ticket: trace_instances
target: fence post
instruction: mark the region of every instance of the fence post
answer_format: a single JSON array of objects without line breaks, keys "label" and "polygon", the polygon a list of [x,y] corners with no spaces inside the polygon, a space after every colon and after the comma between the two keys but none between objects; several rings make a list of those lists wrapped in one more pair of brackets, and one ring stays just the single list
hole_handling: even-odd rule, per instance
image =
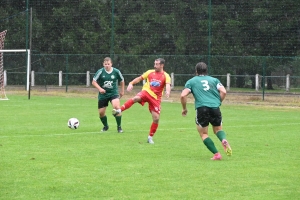
[{"label": "fence post", "polygon": [[3,73],[4,79],[4,86],[7,86],[7,72],[8,71],[4,70],[4,75]]},{"label": "fence post", "polygon": [[255,77],[255,90],[258,91],[259,89],[259,74],[256,74]]},{"label": "fence post", "polygon": [[171,75],[171,89],[175,88],[174,87],[174,80],[175,82],[174,77],[174,72],[172,72]]},{"label": "fence post", "polygon": [[86,76],[86,87],[89,87],[90,85],[90,71],[87,71]]},{"label": "fence post", "polygon": [[287,74],[286,77],[286,91],[289,92],[290,90],[290,74]]},{"label": "fence post", "polygon": [[33,70],[31,72],[31,86],[35,86],[35,74]]},{"label": "fence post", "polygon": [[62,86],[62,71],[59,71],[59,86]]},{"label": "fence post", "polygon": [[230,88],[230,73],[227,73],[227,89],[229,92]]}]

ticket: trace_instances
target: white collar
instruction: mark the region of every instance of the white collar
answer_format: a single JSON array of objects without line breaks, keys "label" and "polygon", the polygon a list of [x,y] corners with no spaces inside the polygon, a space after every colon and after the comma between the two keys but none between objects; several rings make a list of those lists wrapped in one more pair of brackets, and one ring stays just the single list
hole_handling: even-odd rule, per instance
[{"label": "white collar", "polygon": [[110,71],[106,71],[105,67],[104,69],[109,75],[113,70],[113,66]]}]

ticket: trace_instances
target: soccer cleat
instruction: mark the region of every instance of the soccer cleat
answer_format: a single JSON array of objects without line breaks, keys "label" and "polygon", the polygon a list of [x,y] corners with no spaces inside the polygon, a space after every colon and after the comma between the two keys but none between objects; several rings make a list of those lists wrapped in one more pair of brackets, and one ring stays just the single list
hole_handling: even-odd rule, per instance
[{"label": "soccer cleat", "polygon": [[108,126],[104,126],[102,130],[101,131],[101,132],[105,132],[110,128]]},{"label": "soccer cleat", "polygon": [[112,111],[112,115],[115,116],[119,115],[121,112],[116,109],[113,109]]},{"label": "soccer cleat", "polygon": [[214,155],[211,159],[212,160],[221,160],[222,158],[221,154],[219,152],[215,154]]},{"label": "soccer cleat", "polygon": [[147,142],[150,144],[154,144],[154,140],[153,142],[152,136],[148,136],[148,138]]},{"label": "soccer cleat", "polygon": [[223,139],[222,142],[222,144],[227,156],[231,156],[232,154],[232,150],[227,140],[225,139]]},{"label": "soccer cleat", "polygon": [[117,129],[118,133],[123,133],[123,131],[120,125],[119,127],[118,125]]}]

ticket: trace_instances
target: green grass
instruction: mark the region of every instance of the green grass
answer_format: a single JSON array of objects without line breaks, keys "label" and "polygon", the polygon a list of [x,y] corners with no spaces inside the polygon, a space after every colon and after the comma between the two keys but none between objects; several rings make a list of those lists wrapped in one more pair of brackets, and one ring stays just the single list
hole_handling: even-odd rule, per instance
[{"label": "green grass", "polygon": [[[222,109],[224,124],[224,129],[227,134],[227,138],[233,149],[233,156],[227,157],[223,151],[221,144],[210,130],[210,135],[223,156],[223,161],[211,161],[212,154],[205,148],[195,128],[194,119],[195,112],[192,104],[188,105],[189,112],[187,117],[181,117],[181,104],[164,102],[159,128],[154,138],[155,144],[150,146],[146,141],[151,120],[147,105],[143,107],[136,103],[130,110],[123,113],[123,134],[117,133],[115,120],[111,115],[111,105],[107,111],[110,128],[108,132],[100,133],[101,126],[97,111],[97,103],[95,98],[84,98],[49,96],[33,96],[28,101],[27,96],[15,95],[9,95],[10,101],[0,101],[0,200],[17,199],[121,199],[228,199],[232,200],[251,199],[281,199],[298,199],[300,194],[300,170],[299,123],[300,119],[299,108],[257,106],[253,105],[222,105]],[[67,120],[72,117],[77,117],[80,121],[80,127],[76,130],[72,130],[67,127]]]}]

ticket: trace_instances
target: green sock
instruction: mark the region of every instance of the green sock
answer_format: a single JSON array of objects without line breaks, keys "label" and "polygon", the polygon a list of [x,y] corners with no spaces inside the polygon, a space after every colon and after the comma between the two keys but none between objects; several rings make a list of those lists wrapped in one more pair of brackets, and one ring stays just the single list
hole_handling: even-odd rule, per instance
[{"label": "green sock", "polygon": [[100,119],[101,121],[104,126],[108,126],[107,120],[107,116],[105,114],[105,116],[101,118],[100,116]]},{"label": "green sock", "polygon": [[218,152],[218,151],[215,146],[213,141],[208,137],[203,141],[203,142],[210,151],[214,154]]},{"label": "green sock", "polygon": [[221,130],[217,132],[216,135],[219,139],[222,143],[223,138],[224,139],[226,139],[226,135],[224,131],[222,130]]},{"label": "green sock", "polygon": [[116,122],[117,122],[117,126],[120,127],[121,125],[121,120],[122,116],[115,116]]}]

